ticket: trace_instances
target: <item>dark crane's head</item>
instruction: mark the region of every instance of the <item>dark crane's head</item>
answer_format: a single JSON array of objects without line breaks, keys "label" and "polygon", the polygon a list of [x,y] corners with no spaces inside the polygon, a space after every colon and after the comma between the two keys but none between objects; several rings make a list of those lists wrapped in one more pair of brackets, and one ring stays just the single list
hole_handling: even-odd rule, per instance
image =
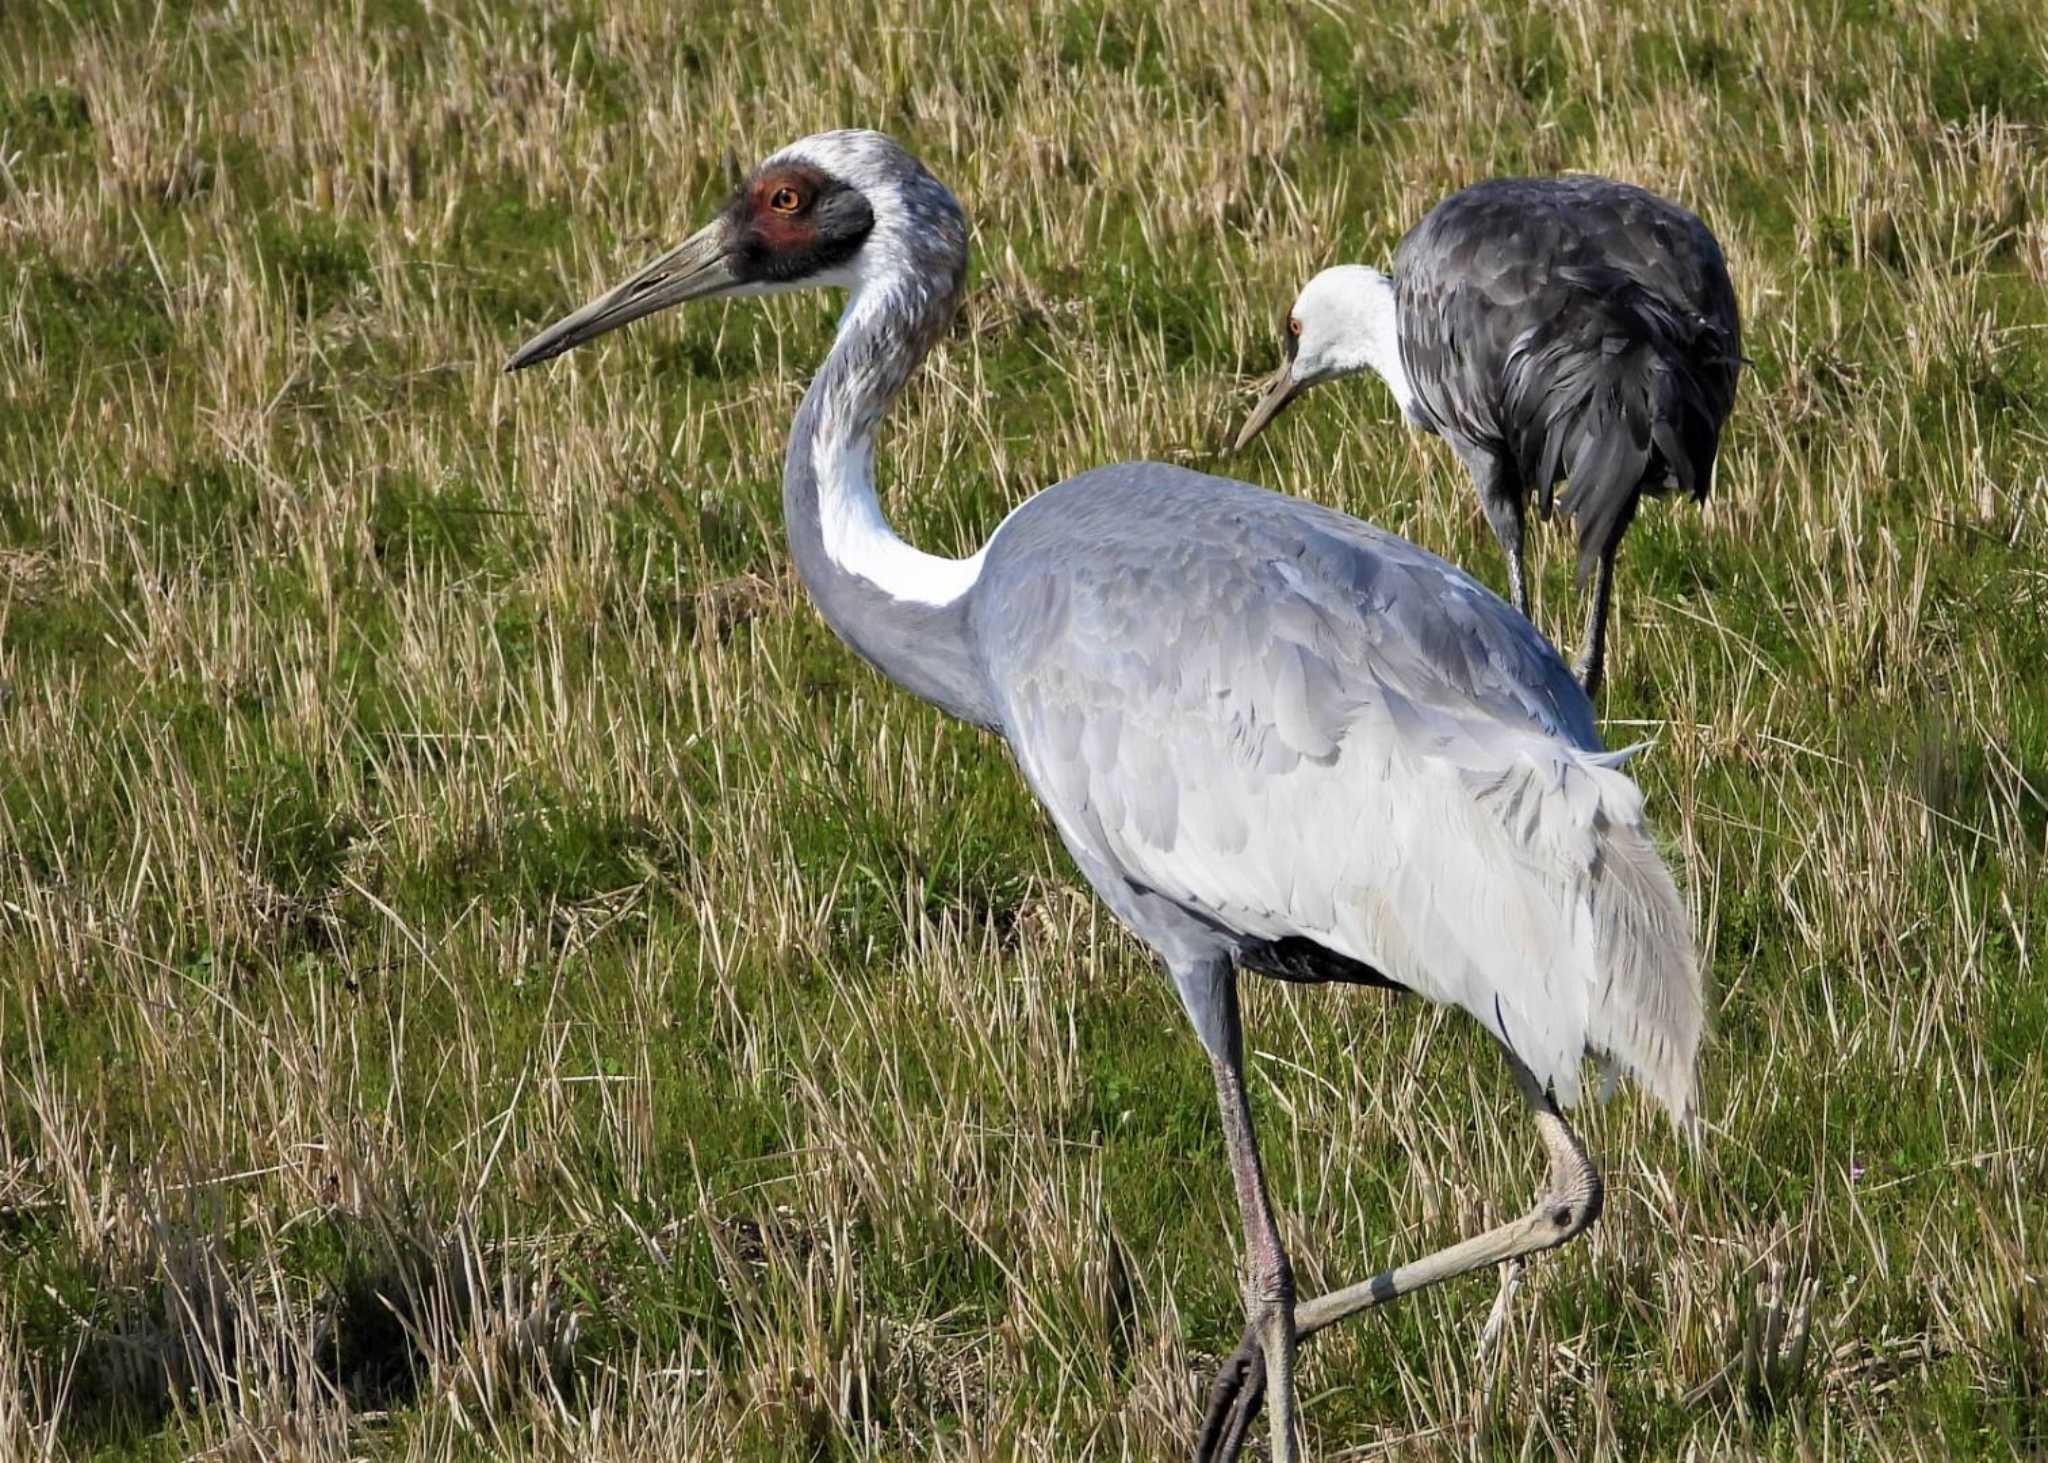
[{"label": "dark crane's head", "polygon": [[1284,358],[1234,445],[1240,451],[1303,391],[1317,384],[1371,368],[1385,370],[1384,362],[1397,359],[1396,321],[1392,281],[1379,271],[1360,265],[1340,265],[1321,272],[1305,286],[1286,317],[1283,332]]},{"label": "dark crane's head", "polygon": [[506,363],[508,371],[542,362],[650,313],[690,300],[833,286],[857,288],[886,278],[913,281],[951,306],[966,272],[966,224],[958,202],[917,160],[886,135],[870,131],[848,130],[816,134],[784,148],[757,166],[711,223],[613,289],[530,339]]}]

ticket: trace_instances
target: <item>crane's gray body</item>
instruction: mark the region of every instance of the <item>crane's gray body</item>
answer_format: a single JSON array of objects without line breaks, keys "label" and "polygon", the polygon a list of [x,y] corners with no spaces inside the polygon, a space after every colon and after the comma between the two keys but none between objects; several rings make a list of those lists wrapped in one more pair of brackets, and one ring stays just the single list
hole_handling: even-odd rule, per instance
[{"label": "crane's gray body", "polygon": [[[967,603],[966,631],[999,729],[1083,872],[1108,905],[1177,972],[1221,960],[1287,978],[1382,982],[1465,1007],[1567,1098],[1583,1051],[1632,1049],[1643,1010],[1602,1009],[1586,998],[1606,942],[1568,913],[1599,879],[1597,849],[1551,819],[1551,806],[1635,821],[1638,798],[1602,748],[1587,695],[1534,627],[1466,573],[1406,541],[1316,504],[1173,466],[1138,462],[1084,473],[1030,499],[994,535]],[[1558,858],[1564,881],[1546,897],[1488,869],[1511,858]],[[1198,994],[1183,989],[1198,1029],[1207,1024]],[[1529,948],[1547,949],[1546,969],[1527,969]],[[1660,1009],[1646,1026],[1684,1017]]]},{"label": "crane's gray body", "polygon": [[1640,495],[1678,489],[1703,500],[1711,484],[1721,428],[1733,405],[1741,356],[1737,303],[1719,243],[1694,213],[1637,186],[1590,176],[1488,179],[1444,199],[1406,235],[1393,260],[1400,357],[1415,399],[1405,404],[1416,421],[1442,434],[1471,471],[1492,517],[1536,491],[1546,515],[1559,477],[1571,481],[1566,503],[1579,531],[1581,576],[1625,533]]}]

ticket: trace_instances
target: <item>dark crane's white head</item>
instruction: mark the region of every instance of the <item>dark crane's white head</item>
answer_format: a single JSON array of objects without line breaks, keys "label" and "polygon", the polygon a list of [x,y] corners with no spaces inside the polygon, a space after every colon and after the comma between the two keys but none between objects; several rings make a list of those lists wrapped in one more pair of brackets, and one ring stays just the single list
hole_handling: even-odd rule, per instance
[{"label": "dark crane's white head", "polygon": [[1370,369],[1378,370],[1406,407],[1408,398],[1406,379],[1400,368],[1393,282],[1388,276],[1362,265],[1342,265],[1322,271],[1304,287],[1285,320],[1283,339],[1284,359],[1236,441],[1241,450],[1302,392],[1319,383]]},{"label": "dark crane's white head", "polygon": [[872,131],[847,130],[816,134],[784,148],[757,166],[711,223],[613,289],[530,339],[506,363],[513,371],[554,357],[636,319],[684,301],[834,286],[857,289],[885,280],[914,285],[949,311],[965,274],[966,234],[964,215],[953,195],[891,138]]}]

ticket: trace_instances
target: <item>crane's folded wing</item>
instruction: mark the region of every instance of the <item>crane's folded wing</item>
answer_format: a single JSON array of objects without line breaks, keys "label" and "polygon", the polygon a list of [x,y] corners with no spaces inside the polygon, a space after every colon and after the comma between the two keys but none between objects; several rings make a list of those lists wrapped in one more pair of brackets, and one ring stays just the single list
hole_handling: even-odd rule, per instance
[{"label": "crane's folded wing", "polygon": [[1570,696],[1545,691],[1556,657],[1520,650],[1525,623],[1461,575],[1445,581],[1428,555],[1364,528],[1334,536],[1319,523],[1295,521],[1284,553],[1241,525],[1230,553],[1154,543],[1148,563],[1097,563],[1096,572],[1031,575],[1028,555],[1011,569],[1014,592],[1035,597],[1042,633],[1016,633],[997,651],[1004,725],[1026,775],[1070,846],[1217,925],[1265,941],[1301,936],[1370,965],[1417,992],[1472,1012],[1568,1101],[1586,1049],[1615,1055],[1681,1113],[1690,1105],[1691,1059],[1701,1025],[1698,979],[1681,905],[1643,826],[1640,794],[1603,751]]}]

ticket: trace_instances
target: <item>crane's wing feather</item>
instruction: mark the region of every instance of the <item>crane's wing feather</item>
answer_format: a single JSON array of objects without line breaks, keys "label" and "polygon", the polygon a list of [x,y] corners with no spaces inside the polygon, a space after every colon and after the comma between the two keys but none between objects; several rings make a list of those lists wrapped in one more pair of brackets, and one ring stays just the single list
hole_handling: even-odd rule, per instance
[{"label": "crane's wing feather", "polygon": [[1703,1021],[1699,979],[1683,908],[1643,826],[1640,795],[1594,735],[1589,705],[1563,665],[1527,622],[1467,576],[1409,544],[1310,504],[1171,468],[1139,464],[1071,479],[1018,512],[993,541],[975,621],[1006,732],[1025,774],[1069,844],[1125,880],[1247,940],[1312,939],[1434,999],[1462,1006],[1495,1031],[1564,1098],[1576,1092],[1580,1058],[1590,1047],[1628,1065],[1680,1116],[1690,1111],[1692,1059]]}]

